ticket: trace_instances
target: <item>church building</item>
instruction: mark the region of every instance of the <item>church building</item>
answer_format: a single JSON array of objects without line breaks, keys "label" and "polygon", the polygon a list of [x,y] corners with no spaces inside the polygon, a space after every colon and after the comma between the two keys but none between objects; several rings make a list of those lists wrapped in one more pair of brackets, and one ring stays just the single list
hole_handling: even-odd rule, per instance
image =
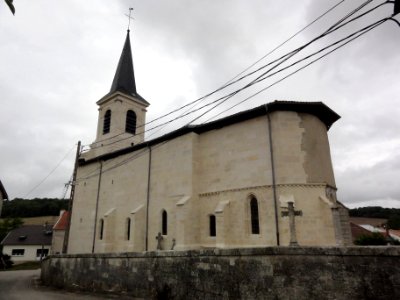
[{"label": "church building", "polygon": [[327,133],[332,124],[341,117],[321,102],[306,102],[276,101],[214,121],[199,125],[189,125],[154,139],[146,140],[144,136],[147,109],[150,104],[138,93],[135,80],[130,41],[129,29],[110,92],[98,101],[99,111],[96,138],[88,151],[81,153],[78,160],[67,253],[90,253],[196,249],[280,246],[324,246],[349,245],[351,240],[347,209],[336,199],[336,188]]}]

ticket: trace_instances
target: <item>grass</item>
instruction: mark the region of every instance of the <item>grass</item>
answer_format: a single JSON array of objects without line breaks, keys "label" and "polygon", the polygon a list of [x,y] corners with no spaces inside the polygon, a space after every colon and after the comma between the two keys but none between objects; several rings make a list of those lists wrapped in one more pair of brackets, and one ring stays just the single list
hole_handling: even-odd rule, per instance
[{"label": "grass", "polygon": [[[8,271],[25,270],[35,270],[40,268],[41,266],[41,262],[39,261],[32,261],[28,262],[25,262],[20,264],[14,265],[10,268],[5,270],[4,271]],[[0,269],[0,271],[3,271],[3,270]]]}]

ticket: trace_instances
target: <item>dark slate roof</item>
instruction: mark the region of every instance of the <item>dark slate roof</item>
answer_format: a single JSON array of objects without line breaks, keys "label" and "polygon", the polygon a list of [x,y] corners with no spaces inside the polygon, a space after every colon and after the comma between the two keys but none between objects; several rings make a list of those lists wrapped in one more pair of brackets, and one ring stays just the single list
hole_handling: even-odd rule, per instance
[{"label": "dark slate roof", "polygon": [[120,155],[126,154],[146,147],[155,145],[175,138],[191,132],[199,134],[212,130],[220,128],[268,114],[271,112],[280,111],[291,111],[310,114],[315,116],[323,122],[328,130],[332,124],[338,120],[341,117],[322,102],[306,102],[284,101],[275,101],[270,103],[259,106],[252,109],[240,112],[208,123],[197,125],[187,125],[169,133],[154,139],[126,148],[102,155],[86,161],[83,158],[79,159],[79,164],[82,165],[101,160],[106,160],[114,158]]},{"label": "dark slate roof", "polygon": [[52,237],[52,225],[47,225],[46,227],[42,225],[25,225],[13,230],[5,237],[1,243],[3,245],[51,245]]},{"label": "dark slate roof", "polygon": [[125,42],[119,61],[115,75],[112,84],[110,91],[106,96],[110,95],[118,91],[135,97],[142,101],[146,104],[150,104],[146,100],[137,93],[134,72],[130,40],[129,33],[128,29]]},{"label": "dark slate roof", "polygon": [[4,199],[8,199],[8,195],[0,179],[0,190],[2,194],[3,198]]}]

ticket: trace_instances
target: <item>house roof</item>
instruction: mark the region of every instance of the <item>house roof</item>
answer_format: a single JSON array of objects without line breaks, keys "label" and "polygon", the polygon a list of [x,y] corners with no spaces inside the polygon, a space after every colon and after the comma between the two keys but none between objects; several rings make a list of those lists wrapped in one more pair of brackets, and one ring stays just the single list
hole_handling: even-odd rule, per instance
[{"label": "house roof", "polygon": [[0,179],[0,191],[2,195],[3,199],[8,199],[8,195]]},{"label": "house roof", "polygon": [[371,233],[371,231],[366,229],[359,225],[352,222],[350,222],[351,232],[353,241],[354,241],[358,238],[363,235],[367,235]]},{"label": "house roof", "polygon": [[68,226],[69,218],[69,212],[67,211],[63,211],[53,228],[53,230],[66,230],[67,226]]},{"label": "house roof", "polygon": [[79,158],[79,164],[82,165],[88,164],[100,160],[106,160],[114,158],[120,155],[126,154],[146,147],[155,145],[175,138],[191,132],[199,134],[209,131],[245,121],[258,117],[263,116],[276,111],[291,111],[301,113],[305,113],[313,115],[320,119],[325,125],[328,131],[334,122],[335,122],[341,117],[322,102],[307,102],[285,101],[275,101],[263,105],[222,118],[208,123],[196,125],[187,125],[169,133],[154,139],[129,147],[86,160],[83,158]]},{"label": "house roof", "polygon": [[52,232],[51,230],[52,226],[48,225],[47,226],[39,225],[24,225],[20,227],[9,232],[9,234],[5,237],[1,243],[3,245],[18,245],[20,246],[25,245],[51,245],[52,237]]}]

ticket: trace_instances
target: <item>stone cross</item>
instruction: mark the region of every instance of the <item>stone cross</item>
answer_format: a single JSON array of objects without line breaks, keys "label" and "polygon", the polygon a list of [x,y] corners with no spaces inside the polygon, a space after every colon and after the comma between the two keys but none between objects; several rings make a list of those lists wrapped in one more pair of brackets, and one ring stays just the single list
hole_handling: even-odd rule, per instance
[{"label": "stone cross", "polygon": [[162,246],[161,243],[163,239],[161,232],[160,231],[156,237],[157,243],[157,250],[162,250]]},{"label": "stone cross", "polygon": [[290,242],[289,246],[299,246],[296,237],[295,218],[297,216],[302,216],[302,211],[300,210],[296,211],[295,209],[294,211],[294,204],[292,201],[288,202],[288,211],[285,211],[281,213],[283,218],[284,217],[288,216],[289,217],[290,235]]}]

